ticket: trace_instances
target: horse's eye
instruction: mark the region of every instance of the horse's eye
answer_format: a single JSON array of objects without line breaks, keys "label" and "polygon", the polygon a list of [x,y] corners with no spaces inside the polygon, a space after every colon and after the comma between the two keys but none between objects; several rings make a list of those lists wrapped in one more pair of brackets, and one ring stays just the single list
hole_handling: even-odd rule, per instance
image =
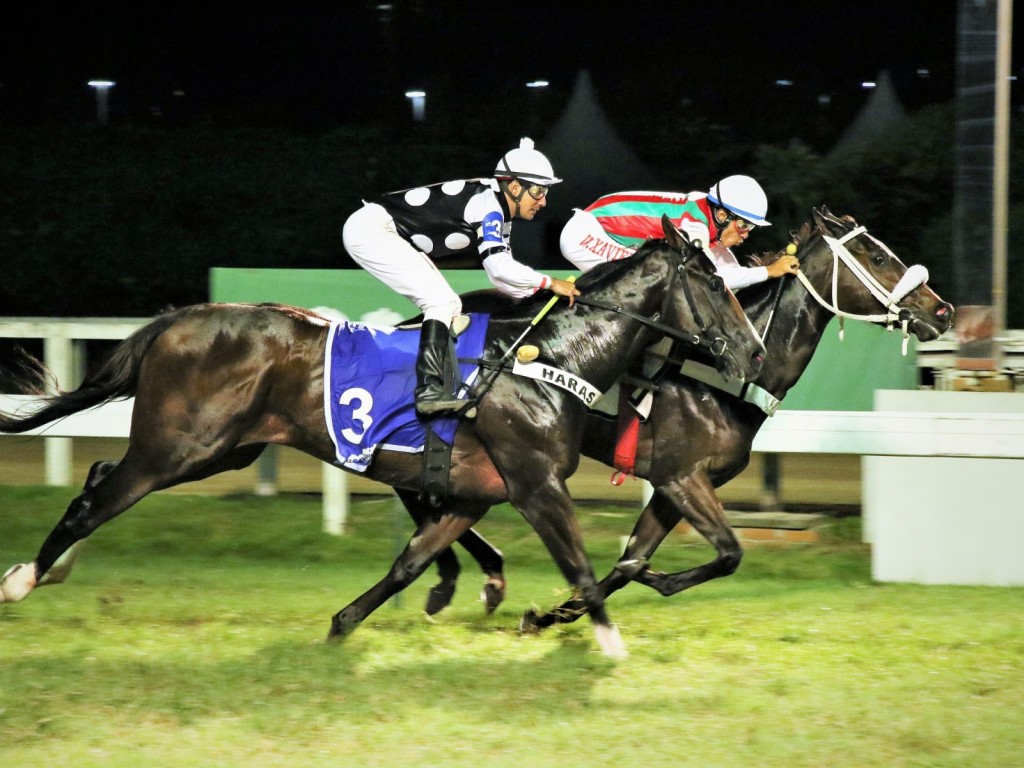
[{"label": "horse's eye", "polygon": [[724,282],[722,278],[718,275],[713,275],[709,281],[710,291],[717,293],[724,291]]},{"label": "horse's eye", "polygon": [[876,254],[871,257],[874,265],[880,267],[884,265],[886,261],[886,258],[884,254]]}]

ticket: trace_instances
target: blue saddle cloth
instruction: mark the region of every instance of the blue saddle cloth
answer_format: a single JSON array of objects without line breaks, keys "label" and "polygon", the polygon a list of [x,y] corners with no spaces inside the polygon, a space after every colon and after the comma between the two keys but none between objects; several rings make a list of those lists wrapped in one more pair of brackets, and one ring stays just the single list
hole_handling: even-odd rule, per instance
[{"label": "blue saddle cloth", "polygon": [[[326,349],[324,403],[326,421],[340,464],[359,473],[367,470],[379,448],[416,453],[423,450],[427,425],[416,416],[414,404],[415,366],[420,334],[419,329],[404,330],[369,326],[360,323],[338,322],[331,325]],[[472,361],[459,364],[461,380],[470,383],[478,373],[476,362],[482,354],[489,316],[485,314],[471,314],[471,324],[456,340],[457,357]],[[433,430],[449,445],[453,441],[458,420],[452,416],[433,419]]]}]

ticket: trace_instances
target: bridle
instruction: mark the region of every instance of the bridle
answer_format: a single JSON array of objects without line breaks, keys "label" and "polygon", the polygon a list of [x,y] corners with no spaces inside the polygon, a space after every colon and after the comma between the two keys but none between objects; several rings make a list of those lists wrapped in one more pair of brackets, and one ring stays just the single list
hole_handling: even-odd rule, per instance
[{"label": "bridle", "polygon": [[[704,258],[701,252],[686,253],[669,245],[681,258],[672,270],[659,311],[651,317],[647,317],[619,305],[596,298],[583,295],[575,297],[574,303],[610,311],[636,321],[660,334],[693,348],[704,350],[715,359],[724,355],[729,346],[726,338],[711,335],[708,325],[701,314],[691,287],[684,275],[688,262],[693,258]],[[470,385],[471,396],[466,400],[466,404],[456,415],[461,415],[475,406],[492,385],[499,374],[507,369],[508,361],[517,346],[529,331],[529,326],[514,344],[507,349],[500,359],[493,362],[485,360],[478,361],[481,368],[485,368],[489,371]],[[699,330],[698,334],[690,334],[661,322],[660,318],[665,315],[677,281],[682,281],[683,293]],[[542,312],[530,326],[531,327],[546,313]],[[722,280],[716,274],[709,279]]]},{"label": "bridle", "polygon": [[[898,302],[929,279],[928,270],[922,265],[912,265],[892,289],[888,290],[863,266],[853,256],[844,244],[861,235],[869,238],[877,246],[895,258],[884,243],[870,235],[863,226],[858,226],[839,238],[821,235],[833,253],[831,304],[819,294],[802,270],[797,272],[796,276],[815,300],[823,307],[840,318],[840,339],[843,335],[842,321],[846,318],[884,324],[887,330],[893,330],[897,324],[901,324],[903,338],[902,351],[906,356],[909,337],[909,324],[913,320],[908,310],[899,307]],[[884,308],[885,312],[878,314],[858,314],[845,311],[838,307],[839,269],[840,261]]]},{"label": "bridle", "polygon": [[[698,253],[682,254],[682,259],[676,266],[671,275],[660,310],[651,317],[647,317],[618,305],[584,295],[575,297],[575,303],[614,312],[634,320],[662,335],[689,346],[699,349],[716,358],[721,357],[728,348],[728,340],[720,336],[713,336],[708,325],[699,309],[689,281],[685,277],[686,266],[691,259],[704,254]],[[689,334],[659,321],[666,312],[676,283],[681,281],[684,296],[698,328],[698,334]],[[721,279],[714,275],[711,279]]]}]

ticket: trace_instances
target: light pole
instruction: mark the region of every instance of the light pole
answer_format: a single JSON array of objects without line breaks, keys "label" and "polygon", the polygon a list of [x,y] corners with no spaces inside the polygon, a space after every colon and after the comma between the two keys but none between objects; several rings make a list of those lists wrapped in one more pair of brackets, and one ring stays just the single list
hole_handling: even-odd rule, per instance
[{"label": "light pole", "polygon": [[409,90],[404,95],[412,101],[412,117],[415,122],[423,122],[425,118],[425,105],[426,93],[422,90]]},{"label": "light pole", "polygon": [[94,88],[96,95],[97,119],[100,124],[107,124],[108,120],[108,90],[116,84],[114,81],[97,79],[88,81],[88,85]]}]

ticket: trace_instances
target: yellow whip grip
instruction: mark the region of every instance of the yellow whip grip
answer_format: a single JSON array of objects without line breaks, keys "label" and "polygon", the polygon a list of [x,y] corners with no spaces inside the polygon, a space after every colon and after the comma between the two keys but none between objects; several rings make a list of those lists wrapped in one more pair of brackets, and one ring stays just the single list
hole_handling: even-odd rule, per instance
[{"label": "yellow whip grip", "polygon": [[[536,326],[557,302],[560,297],[558,294],[555,294],[530,323],[531,326]],[[566,280],[571,283],[576,279],[575,275],[570,275]]]}]

